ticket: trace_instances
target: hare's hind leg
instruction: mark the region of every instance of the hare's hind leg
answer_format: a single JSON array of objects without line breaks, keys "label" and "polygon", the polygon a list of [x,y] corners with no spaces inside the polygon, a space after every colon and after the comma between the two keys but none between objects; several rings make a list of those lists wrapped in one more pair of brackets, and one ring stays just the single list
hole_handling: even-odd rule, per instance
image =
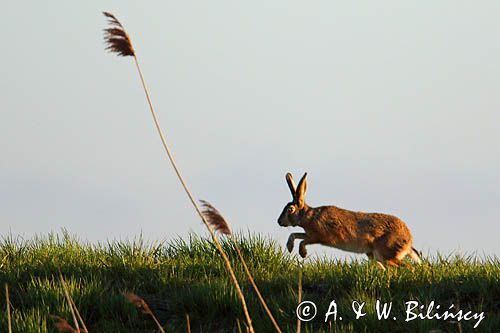
[{"label": "hare's hind leg", "polygon": [[411,271],[412,272],[414,272],[414,267],[412,266],[408,263],[396,258],[388,260],[386,260],[386,264],[393,267],[400,268],[398,267],[403,267]]},{"label": "hare's hind leg", "polygon": [[419,264],[422,262],[419,254],[417,250],[416,249],[412,247],[408,255],[413,261]]},{"label": "hare's hind leg", "polygon": [[382,262],[377,260],[376,263],[379,268],[383,271],[387,270],[386,269],[383,263]]},{"label": "hare's hind leg", "polygon": [[366,254],[370,262],[371,262],[375,261],[377,265],[380,269],[385,270],[385,268],[381,261],[375,258],[375,256],[373,252],[368,252]]},{"label": "hare's hind leg", "polygon": [[374,248],[373,252],[367,253],[367,255],[370,259],[370,261],[375,261],[378,267],[384,271],[385,271],[385,267],[383,264],[384,260],[385,261],[384,257],[380,254],[380,252],[375,249]]},{"label": "hare's hind leg", "polygon": [[408,245],[402,250],[398,252],[395,258],[398,262],[400,264],[407,268],[409,268],[413,270],[412,266],[408,263],[404,261],[404,257],[408,256],[415,262],[420,264],[421,262],[420,258],[418,254],[414,248],[412,246]]},{"label": "hare's hind leg", "polygon": [[412,252],[411,239],[402,235],[397,234],[393,233],[388,233],[375,240],[374,245],[374,252],[376,256],[377,260],[384,262],[386,265],[394,267],[399,267],[406,264],[402,261],[406,256]]},{"label": "hare's hind leg", "polygon": [[402,267],[408,268],[413,271],[413,268],[407,263],[403,261],[406,256],[407,254],[408,256],[408,252],[406,249],[402,250],[394,249],[389,249],[385,254],[384,258],[384,262],[386,266],[398,268],[404,266]]},{"label": "hare's hind leg", "polygon": [[392,258],[394,259],[389,259],[385,261],[385,264],[388,266],[398,268],[402,266],[403,266],[407,267],[405,263],[400,260],[396,258]]},{"label": "hare's hind leg", "polygon": [[370,262],[375,261],[377,265],[380,269],[385,270],[385,268],[381,261],[375,258],[375,256],[373,252],[368,252],[366,254]]}]

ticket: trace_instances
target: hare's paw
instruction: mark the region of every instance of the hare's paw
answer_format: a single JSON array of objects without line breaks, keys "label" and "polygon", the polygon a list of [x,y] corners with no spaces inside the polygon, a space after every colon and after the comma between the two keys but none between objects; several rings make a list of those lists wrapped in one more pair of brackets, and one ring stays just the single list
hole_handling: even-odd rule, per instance
[{"label": "hare's paw", "polygon": [[305,258],[307,256],[307,252],[306,245],[304,242],[301,242],[299,246],[299,253],[302,258]]},{"label": "hare's paw", "polygon": [[290,235],[289,237],[286,245],[289,252],[291,253],[294,247],[294,240],[295,240],[293,236],[294,235]]}]

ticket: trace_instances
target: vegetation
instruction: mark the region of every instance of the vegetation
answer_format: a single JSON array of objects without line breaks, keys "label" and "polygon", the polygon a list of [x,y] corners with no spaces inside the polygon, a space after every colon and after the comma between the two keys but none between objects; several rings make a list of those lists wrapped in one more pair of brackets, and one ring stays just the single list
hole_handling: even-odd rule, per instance
[{"label": "vegetation", "polygon": [[[25,240],[6,237],[0,243],[0,268],[1,298],[0,332],[8,332],[8,319],[4,284],[9,286],[13,332],[55,332],[54,320],[49,315],[57,315],[72,323],[72,316],[59,275],[61,270],[69,292],[90,332],[155,332],[156,326],[149,316],[139,311],[124,297],[124,293],[133,292],[144,299],[167,332],[186,332],[188,314],[192,332],[238,332],[238,326],[245,327],[242,305],[229,278],[219,251],[210,239],[192,235],[189,240],[177,239],[167,243],[148,244],[140,238],[126,243],[117,241],[104,244],[86,244],[65,233]],[[500,326],[500,263],[497,257],[482,258],[457,256],[428,258],[419,266],[382,271],[364,259],[352,262],[323,259],[302,261],[284,251],[284,246],[259,235],[239,235],[237,239],[241,251],[267,304],[284,332],[296,332],[297,326],[298,272],[302,269],[302,300],[314,301],[318,309],[318,316],[313,321],[301,323],[301,332],[428,332],[434,330],[445,332],[471,331],[477,320],[413,320],[405,323],[405,301],[415,300],[424,305],[434,300],[444,311],[452,304],[457,308],[485,313],[485,319],[481,321],[476,332],[496,332]],[[265,313],[249,281],[231,239],[223,238],[221,243],[230,260],[245,295],[255,332],[274,332],[274,327]],[[377,298],[384,302],[393,302],[392,314],[398,315],[398,320],[377,320],[375,308]],[[324,323],[325,314],[333,298],[343,319]],[[353,300],[364,301],[366,316],[356,320],[351,306]]]}]

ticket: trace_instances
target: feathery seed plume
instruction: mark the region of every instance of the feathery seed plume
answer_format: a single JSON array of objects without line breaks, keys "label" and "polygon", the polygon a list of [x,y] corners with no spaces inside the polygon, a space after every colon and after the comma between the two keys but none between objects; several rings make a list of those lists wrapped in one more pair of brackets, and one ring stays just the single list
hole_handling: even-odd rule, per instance
[{"label": "feathery seed plume", "polygon": [[105,29],[104,30],[104,38],[107,45],[106,49],[112,53],[116,53],[120,56],[135,56],[135,51],[133,47],[129,36],[117,18],[112,14],[108,12],[102,12],[108,19],[110,27]]},{"label": "feathery seed plume", "polygon": [[200,200],[203,209],[202,211],[204,215],[215,230],[225,235],[229,235],[232,234],[227,222],[219,211],[208,202],[204,200]]},{"label": "feathery seed plume", "polygon": [[133,305],[140,311],[144,313],[144,314],[148,314],[154,321],[160,331],[160,332],[165,333],[165,331],[160,323],[145,301],[140,297],[134,293],[129,292],[125,293],[125,291],[122,295]]},{"label": "feathery seed plume", "polygon": [[54,325],[58,332],[63,333],[75,333],[78,331],[75,329],[64,319],[63,318],[56,315],[50,315],[51,319],[55,320],[54,321]]}]

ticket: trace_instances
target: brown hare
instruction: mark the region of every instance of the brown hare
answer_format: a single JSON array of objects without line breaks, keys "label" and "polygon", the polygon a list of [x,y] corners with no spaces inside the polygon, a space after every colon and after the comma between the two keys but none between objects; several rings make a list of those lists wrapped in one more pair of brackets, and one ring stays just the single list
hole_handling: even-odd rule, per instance
[{"label": "brown hare", "polygon": [[416,262],[421,262],[418,252],[412,245],[412,236],[408,228],[403,221],[394,216],[378,213],[368,213],[351,211],[332,206],[310,207],[306,204],[304,199],[307,187],[307,173],[304,174],[297,187],[296,187],[291,173],[286,173],[286,180],[292,194],[293,200],[286,205],[278,219],[278,225],[283,226],[298,226],[303,228],[306,233],[294,233],[290,234],[287,244],[288,251],[293,251],[295,239],[302,239],[299,248],[299,253],[304,259],[307,254],[306,246],[310,244],[320,244],[337,248],[347,251],[358,253],[366,253],[369,258],[376,261],[379,266],[384,270],[384,264],[397,267],[402,263],[402,259],[408,255]]}]

